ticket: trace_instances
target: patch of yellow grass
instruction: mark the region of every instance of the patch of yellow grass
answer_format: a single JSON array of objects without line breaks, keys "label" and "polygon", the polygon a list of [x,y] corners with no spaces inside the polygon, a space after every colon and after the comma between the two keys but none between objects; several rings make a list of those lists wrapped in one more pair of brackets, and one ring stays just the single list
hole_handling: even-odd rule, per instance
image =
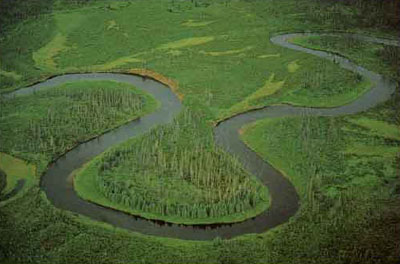
[{"label": "patch of yellow grass", "polygon": [[53,71],[57,69],[57,66],[54,60],[55,57],[60,53],[69,49],[65,44],[67,40],[65,36],[59,33],[51,40],[51,41],[41,48],[35,52],[34,52],[32,56],[36,66],[41,69],[47,71]]},{"label": "patch of yellow grass", "polygon": [[159,45],[159,49],[176,49],[194,46],[201,45],[209,42],[214,40],[214,37],[212,36],[206,36],[204,37],[200,37],[188,38],[175,41],[164,44],[160,46]]},{"label": "patch of yellow grass", "polygon": [[201,27],[206,26],[215,22],[216,21],[210,21],[196,22],[193,20],[189,20],[181,24],[184,26],[191,27]]},{"label": "patch of yellow grass", "polygon": [[176,94],[180,101],[182,101],[184,97],[184,95],[183,94],[179,92],[179,86],[177,82],[161,74],[147,69],[138,68],[134,69],[131,69],[126,72],[139,75],[151,78],[160,82],[166,85]]},{"label": "patch of yellow grass", "polygon": [[275,74],[271,74],[270,78],[265,82],[264,86],[259,89],[249,96],[249,97],[246,99],[250,101],[269,96],[273,94],[280,89],[281,89],[285,81],[282,81],[274,82]]},{"label": "patch of yellow grass", "polygon": [[256,101],[258,100],[272,95],[282,88],[285,81],[280,81],[274,82],[275,74],[272,74],[262,87],[247,97],[247,98],[231,107],[230,109],[223,113],[221,119],[244,112],[249,110],[258,108],[264,106]]},{"label": "patch of yellow grass", "polygon": [[296,72],[300,67],[297,63],[297,60],[290,62],[287,67],[289,72],[292,73]]},{"label": "patch of yellow grass", "polygon": [[264,59],[264,58],[279,57],[280,57],[280,54],[278,53],[276,54],[266,54],[258,56],[258,58]]},{"label": "patch of yellow grass", "polygon": [[22,78],[23,77],[15,72],[11,71],[7,71],[1,70],[1,60],[0,62],[0,76],[5,76],[3,77],[11,78],[15,80],[18,80]]},{"label": "patch of yellow grass", "polygon": [[111,20],[107,22],[107,30],[111,30],[114,29],[118,31],[119,29],[120,31],[120,29],[115,20]]},{"label": "patch of yellow grass", "polygon": [[370,130],[370,133],[379,136],[391,139],[400,140],[400,129],[398,126],[382,121],[366,118],[360,118],[356,119],[350,118],[352,119],[348,119],[348,121],[354,124],[361,126]]},{"label": "patch of yellow grass", "polygon": [[178,56],[182,54],[182,51],[178,50],[170,50],[166,53],[173,56]]},{"label": "patch of yellow grass", "polygon": [[251,46],[247,46],[247,47],[240,49],[224,51],[215,51],[211,52],[201,51],[199,52],[206,55],[214,56],[218,56],[231,55],[245,52],[254,48]]},{"label": "patch of yellow grass", "polygon": [[24,188],[32,183],[35,175],[35,166],[31,165],[24,161],[13,157],[9,155],[4,153],[0,153],[0,168],[6,173],[7,177],[7,184],[4,193],[11,191],[16,185],[18,180],[25,179],[26,181]]},{"label": "patch of yellow grass", "polygon": [[15,72],[12,72],[0,70],[0,76],[5,76],[3,77],[11,78],[15,80],[18,80],[22,78],[23,77]]},{"label": "patch of yellow grass", "polygon": [[107,6],[109,9],[114,10],[119,10],[126,7],[130,5],[130,3],[129,2],[121,1],[114,1],[109,3],[108,2]]},{"label": "patch of yellow grass", "polygon": [[138,55],[134,55],[132,56],[128,56],[119,58],[113,61],[108,62],[104,64],[98,65],[89,66],[90,70],[95,71],[106,71],[117,68],[129,63],[133,63],[142,62],[142,60],[134,57]]}]

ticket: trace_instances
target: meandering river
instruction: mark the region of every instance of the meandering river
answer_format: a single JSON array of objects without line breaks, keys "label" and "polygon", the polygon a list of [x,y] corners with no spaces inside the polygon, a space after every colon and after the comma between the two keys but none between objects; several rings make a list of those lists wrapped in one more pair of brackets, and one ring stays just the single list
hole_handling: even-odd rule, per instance
[{"label": "meandering river", "polygon": [[[289,39],[294,37],[316,35],[309,33],[297,33],[276,36],[270,39],[275,44],[286,48],[308,53],[329,60],[334,61],[341,67],[357,73],[372,81],[372,86],[370,90],[351,103],[343,106],[332,108],[320,108],[298,107],[287,105],[278,105],[243,113],[220,122],[214,129],[214,135],[216,144],[237,157],[248,171],[258,177],[262,183],[268,187],[271,197],[271,204],[268,210],[253,218],[239,223],[229,224],[194,225],[181,225],[166,223],[161,221],[149,220],[95,204],[81,199],[75,192],[69,177],[73,171],[79,168],[85,163],[112,146],[147,132],[156,125],[169,123],[181,110],[181,103],[173,92],[164,85],[154,80],[135,75],[110,73],[70,74],[55,77],[29,87],[21,89],[7,95],[9,97],[20,94],[30,94],[36,91],[53,87],[68,82],[80,80],[112,80],[131,84],[142,90],[151,94],[161,102],[161,107],[152,113],[130,122],[89,141],[79,145],[62,156],[50,165],[41,179],[41,187],[51,202],[58,208],[86,216],[92,219],[108,223],[115,226],[150,235],[195,240],[210,240],[217,237],[228,238],[250,233],[260,233],[286,222],[299,210],[299,198],[294,187],[288,179],[261,158],[241,141],[238,131],[243,125],[261,119],[271,117],[296,116],[304,114],[316,116],[332,116],[352,114],[367,110],[388,99],[395,90],[397,83],[355,64],[344,57],[326,52],[309,49],[289,43]],[[340,34],[366,41],[399,46],[397,41],[370,37],[354,34]]]}]

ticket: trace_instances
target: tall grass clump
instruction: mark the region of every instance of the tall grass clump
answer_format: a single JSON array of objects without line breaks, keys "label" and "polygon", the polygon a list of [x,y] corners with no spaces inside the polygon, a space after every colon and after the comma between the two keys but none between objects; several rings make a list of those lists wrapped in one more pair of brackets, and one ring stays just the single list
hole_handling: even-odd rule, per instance
[{"label": "tall grass clump", "polygon": [[170,124],[158,127],[140,138],[129,142],[107,152],[96,162],[97,170],[96,176],[98,190],[111,201],[117,204],[122,204],[135,212],[160,216],[164,219],[172,218],[181,220],[200,219],[215,219],[232,215],[240,215],[261,206],[267,204],[266,189],[243,169],[237,159],[225,153],[214,145],[210,128],[205,124],[200,115],[186,110]]}]

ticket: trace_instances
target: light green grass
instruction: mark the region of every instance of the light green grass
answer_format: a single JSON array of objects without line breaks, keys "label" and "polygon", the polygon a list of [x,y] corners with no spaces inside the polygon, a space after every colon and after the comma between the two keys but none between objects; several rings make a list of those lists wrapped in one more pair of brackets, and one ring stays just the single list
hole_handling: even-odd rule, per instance
[{"label": "light green grass", "polygon": [[291,74],[292,73],[296,72],[299,68],[300,67],[297,63],[297,61],[293,61],[289,63],[288,66],[288,70]]},{"label": "light green grass", "polygon": [[252,49],[254,47],[248,46],[241,49],[230,50],[224,51],[207,51],[209,52],[204,51],[200,51],[200,53],[207,55],[214,56],[220,56],[233,55],[243,53],[247,51]]},{"label": "light green grass", "polygon": [[394,147],[376,146],[372,145],[372,146],[364,144],[358,144],[360,143],[357,144],[349,145],[344,152],[346,154],[360,155],[360,154],[368,156],[375,156],[392,159],[400,152],[399,147]]},{"label": "light green grass", "polygon": [[18,74],[14,72],[10,72],[1,70],[0,72],[0,76],[1,75],[6,78],[10,78],[16,80],[17,80],[21,79],[21,75]]},{"label": "light green grass", "polygon": [[368,129],[368,133],[371,134],[378,136],[384,137],[389,139],[400,140],[400,130],[398,126],[392,124],[388,124],[388,123],[383,121],[370,119],[368,118],[363,118],[355,119],[349,118],[348,121],[352,123]]},{"label": "light green grass", "polygon": [[276,58],[281,56],[279,53],[277,54],[266,54],[260,55],[257,57],[263,59],[268,58]]},{"label": "light green grass", "polygon": [[1,60],[0,62],[0,75],[6,78],[9,78],[15,80],[19,80],[23,77],[21,75],[16,73],[17,72],[4,71],[6,70],[1,70]]},{"label": "light green grass", "polygon": [[256,91],[239,103],[231,107],[224,115],[227,117],[253,109],[257,109],[265,105],[259,102],[264,99],[264,100],[268,97],[274,94],[283,87],[285,81],[274,81],[275,74],[271,74],[271,76],[266,80],[264,85]]},{"label": "light green grass", "polygon": [[207,26],[215,22],[216,21],[197,21],[197,22],[191,19],[181,24],[184,26],[191,27],[202,27]]},{"label": "light green grass", "polygon": [[57,34],[51,41],[32,55],[34,60],[37,67],[44,71],[54,71],[58,68],[54,60],[57,55],[62,52],[64,52],[68,50],[68,48],[65,43],[66,43],[66,37],[60,34]]},{"label": "light green grass", "polygon": [[209,42],[214,40],[214,37],[212,36],[207,36],[205,37],[199,37],[182,39],[164,44],[163,43],[160,47],[159,45],[159,49],[177,49],[194,46],[202,45]]},{"label": "light green grass", "polygon": [[[0,169],[6,173],[7,177],[7,183],[5,188],[2,193],[5,194],[13,190],[19,180],[23,179],[25,182],[22,190],[20,190],[16,197],[20,196],[33,185],[36,173],[36,169],[34,165],[30,164],[25,161],[15,158],[9,155],[4,153],[0,153]],[[0,203],[0,205],[5,203],[9,201],[5,201]]]}]

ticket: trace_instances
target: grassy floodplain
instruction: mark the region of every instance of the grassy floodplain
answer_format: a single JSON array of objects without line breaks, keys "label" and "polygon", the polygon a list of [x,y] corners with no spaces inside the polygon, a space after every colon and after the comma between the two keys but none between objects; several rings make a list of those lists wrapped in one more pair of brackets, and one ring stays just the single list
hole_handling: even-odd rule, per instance
[{"label": "grassy floodplain", "polygon": [[[27,14],[21,23],[3,24],[19,16],[0,16],[0,92],[7,92],[58,74],[72,72],[150,70],[164,75],[176,81],[185,106],[201,118],[200,127],[225,117],[256,107],[284,102],[312,106],[336,106],[353,100],[368,89],[368,80],[360,80],[357,76],[321,59],[272,45],[268,40],[269,36],[283,32],[314,31],[349,31],[396,38],[397,32],[390,28],[393,18],[383,15],[387,6],[359,3],[355,6],[340,2],[277,0],[265,1],[163,1],[149,0],[145,1],[31,1],[17,1],[16,13]],[[315,263],[397,263],[398,241],[394,238],[399,217],[394,159],[398,142],[396,129],[398,125],[395,100],[354,117],[286,119],[261,122],[244,134],[250,145],[269,161],[280,160],[273,164],[289,176],[302,197],[302,210],[290,222],[264,234],[250,234],[233,239],[198,242],[147,236],[115,228],[56,208],[50,204],[38,186],[39,179],[49,161],[77,143],[53,130],[48,131],[48,141],[32,139],[30,146],[21,141],[29,132],[28,111],[23,104],[37,108],[38,120],[47,120],[48,99],[32,104],[28,99],[19,98],[20,103],[4,107],[1,101],[1,114],[9,113],[0,121],[9,123],[0,126],[1,151],[23,159],[38,167],[31,188],[0,207],[0,263]],[[388,54],[377,52],[371,66],[391,61]],[[80,139],[96,134],[89,127],[81,130]],[[266,153],[278,140],[285,148]],[[52,137],[64,143],[48,149]],[[290,146],[304,147],[308,151],[292,153]],[[117,123],[103,122],[103,131],[113,128]],[[211,138],[211,129],[203,129],[202,138]],[[309,152],[314,151],[322,155],[307,161]],[[357,49],[360,54],[371,54],[364,46]],[[357,56],[339,51],[357,62]],[[55,107],[54,116],[66,110]],[[390,68],[387,75],[394,75],[396,68]],[[312,168],[317,168],[317,173],[306,174]],[[130,119],[137,112],[122,116]],[[265,130],[277,138],[265,136]],[[69,105],[79,105],[84,102],[73,102]],[[347,171],[339,170],[340,163]],[[324,146],[324,138],[331,148]],[[361,16],[367,12],[368,18]]]}]

